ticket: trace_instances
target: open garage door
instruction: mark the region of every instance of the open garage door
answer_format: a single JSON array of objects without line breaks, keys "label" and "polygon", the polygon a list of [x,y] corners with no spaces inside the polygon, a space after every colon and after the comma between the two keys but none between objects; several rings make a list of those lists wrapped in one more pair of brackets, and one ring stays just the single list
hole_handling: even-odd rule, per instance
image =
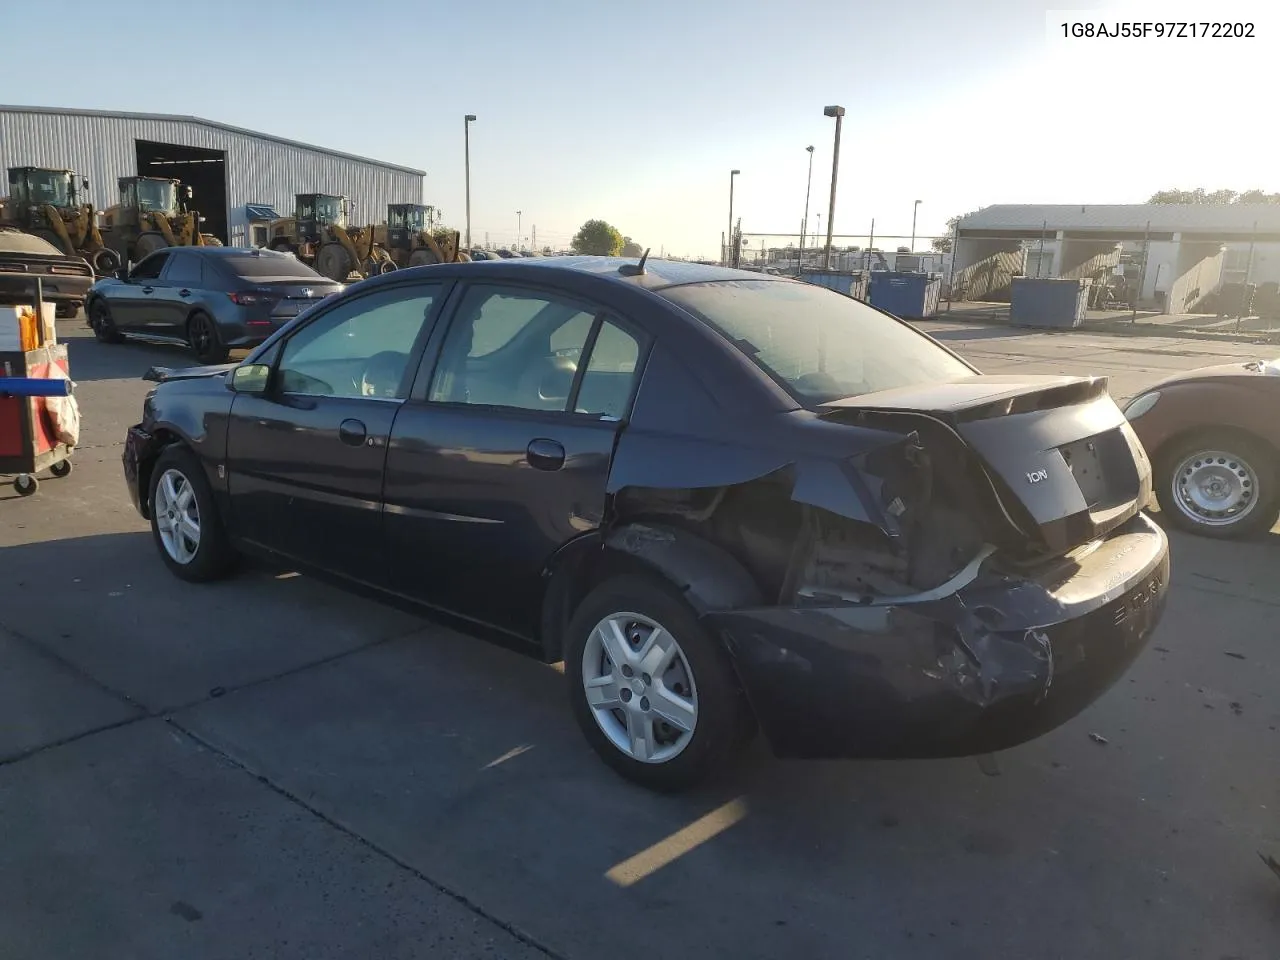
[{"label": "open garage door", "polygon": [[201,232],[215,235],[225,244],[229,244],[226,156],[224,151],[141,140],[135,140],[138,176],[162,177],[180,180],[184,186],[191,186],[193,193],[193,205],[203,218]]}]

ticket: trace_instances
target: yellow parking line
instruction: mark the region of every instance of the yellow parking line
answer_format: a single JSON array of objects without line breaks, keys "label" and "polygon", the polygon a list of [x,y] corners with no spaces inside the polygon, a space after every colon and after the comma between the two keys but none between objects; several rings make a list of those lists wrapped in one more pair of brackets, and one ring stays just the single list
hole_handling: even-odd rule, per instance
[{"label": "yellow parking line", "polygon": [[740,797],[721,806],[648,848],[610,868],[604,876],[619,886],[627,887],[643,879],[726,830],[743,819],[747,811],[746,803]]}]

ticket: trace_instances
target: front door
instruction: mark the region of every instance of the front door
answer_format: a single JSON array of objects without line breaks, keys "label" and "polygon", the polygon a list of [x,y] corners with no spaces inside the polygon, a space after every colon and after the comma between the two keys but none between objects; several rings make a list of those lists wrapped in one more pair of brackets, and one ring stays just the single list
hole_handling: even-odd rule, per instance
[{"label": "front door", "polygon": [[129,273],[128,280],[112,287],[108,298],[114,323],[119,331],[141,334],[157,334],[162,332],[158,327],[156,319],[158,313],[156,293],[161,276],[171,254],[170,250],[160,250],[144,258]]},{"label": "front door", "polygon": [[543,570],[559,545],[602,524],[608,473],[616,437],[633,395],[643,338],[593,306],[569,301],[558,295],[494,285],[477,285],[465,292],[446,335],[438,331],[411,400],[400,409],[393,429],[384,489],[388,551],[393,589],[439,608],[526,636],[534,634],[541,599]]},{"label": "front door", "polygon": [[227,458],[232,530],[237,535],[297,561],[376,586],[384,581],[385,565],[381,548],[383,468],[392,424],[404,399],[444,288],[442,283],[403,283],[334,304],[291,334],[277,351],[267,395],[238,394],[233,401],[229,425]]}]

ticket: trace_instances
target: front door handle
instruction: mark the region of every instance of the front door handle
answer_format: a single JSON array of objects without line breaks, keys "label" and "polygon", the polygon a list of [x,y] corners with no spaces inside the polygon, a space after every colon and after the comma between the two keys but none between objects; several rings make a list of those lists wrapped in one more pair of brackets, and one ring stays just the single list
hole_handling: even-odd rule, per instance
[{"label": "front door handle", "polygon": [[355,447],[363,446],[366,440],[367,432],[364,422],[354,419],[344,419],[339,426],[339,438],[343,444]]},{"label": "front door handle", "polygon": [[178,291],[178,295],[185,298],[191,296],[191,291],[185,288]]},{"label": "front door handle", "polygon": [[557,471],[563,467],[566,457],[566,451],[562,444],[554,440],[539,438],[530,442],[527,449],[527,460],[531,466],[537,469],[548,471]]},{"label": "front door handle", "polygon": [[148,295],[153,293],[153,287],[149,286],[145,286],[142,290],[143,293]]}]

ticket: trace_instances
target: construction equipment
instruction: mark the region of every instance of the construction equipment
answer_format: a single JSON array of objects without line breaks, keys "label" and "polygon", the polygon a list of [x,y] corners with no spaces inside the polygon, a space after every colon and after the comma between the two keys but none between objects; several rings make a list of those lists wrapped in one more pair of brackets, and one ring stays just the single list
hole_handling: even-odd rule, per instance
[{"label": "construction equipment", "polygon": [[375,229],[375,238],[388,252],[390,257],[398,267],[416,266],[470,260],[469,256],[460,249],[458,232],[433,229],[435,208],[419,204],[392,204],[387,206],[387,223]]},{"label": "construction equipment", "polygon": [[374,227],[348,227],[348,216],[354,205],[346,196],[318,194],[297,194],[295,198],[295,215],[273,221],[268,246],[273,250],[290,252],[321,274],[337,282],[347,282],[354,273],[362,278],[394,269],[396,265],[385,248],[376,241]]},{"label": "construction equipment", "polygon": [[118,179],[119,203],[103,212],[103,236],[106,244],[128,261],[135,262],[157,250],[172,246],[221,246],[221,241],[216,236],[199,232],[200,215],[190,204],[192,189],[175,179],[132,176]]},{"label": "construction equipment", "polygon": [[8,196],[4,201],[0,222],[40,237],[63,251],[67,256],[84,258],[98,277],[112,274],[120,265],[120,256],[105,245],[97,223],[97,215],[89,202],[82,202],[82,193],[87,195],[89,180],[78,178],[72,170],[25,166],[8,168]]}]

